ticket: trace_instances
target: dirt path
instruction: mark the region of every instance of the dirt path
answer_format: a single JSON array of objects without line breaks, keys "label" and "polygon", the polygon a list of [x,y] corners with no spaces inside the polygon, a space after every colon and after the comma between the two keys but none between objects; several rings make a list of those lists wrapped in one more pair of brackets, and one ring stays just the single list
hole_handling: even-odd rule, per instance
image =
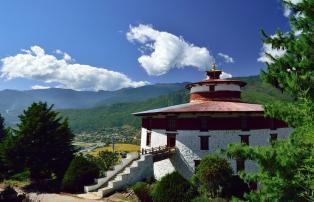
[{"label": "dirt path", "polygon": [[29,194],[28,194],[30,198],[31,199],[35,202],[134,202],[137,200],[133,198],[133,197],[129,199],[124,196],[123,194],[119,193],[114,194],[107,198],[99,199],[100,200],[84,199],[80,198],[73,195],[61,194],[41,194],[31,193]]}]

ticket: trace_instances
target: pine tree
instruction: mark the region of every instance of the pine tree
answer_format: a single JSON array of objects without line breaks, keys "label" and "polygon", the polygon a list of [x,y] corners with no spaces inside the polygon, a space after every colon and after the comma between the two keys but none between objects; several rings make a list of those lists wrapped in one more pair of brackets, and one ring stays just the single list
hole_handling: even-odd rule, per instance
[{"label": "pine tree", "polygon": [[241,158],[253,160],[258,164],[259,168],[258,173],[240,173],[241,177],[248,182],[257,181],[260,185],[260,189],[256,192],[251,192],[246,196],[246,200],[251,201],[314,201],[314,105],[313,101],[314,97],[314,0],[304,0],[299,3],[294,4],[289,1],[284,1],[285,6],[292,10],[292,15],[290,19],[292,30],[290,33],[277,32],[274,36],[268,36],[264,33],[265,38],[263,43],[271,44],[272,48],[284,50],[285,54],[280,57],[275,58],[271,54],[265,53],[272,60],[267,64],[267,70],[261,72],[262,78],[281,90],[290,94],[295,97],[295,102],[291,103],[283,102],[278,102],[265,105],[265,111],[266,115],[273,118],[284,120],[290,127],[294,128],[294,132],[289,136],[288,140],[284,140],[275,142],[270,146],[252,147],[244,145],[229,145],[227,152],[228,155],[234,158]]},{"label": "pine tree", "polygon": [[38,102],[40,103],[34,103],[20,115],[20,123],[16,132],[19,139],[18,145],[22,154],[25,167],[30,170],[31,178],[35,180],[50,178],[54,176],[58,179],[62,179],[64,173],[73,157],[74,149],[72,145],[73,134],[69,128],[67,119],[63,120],[58,113],[52,110],[52,106],[48,107],[47,103]]},{"label": "pine tree", "polygon": [[262,70],[261,74],[262,78],[277,88],[289,93],[294,97],[298,97],[300,92],[308,91],[309,96],[314,100],[314,24],[314,0],[304,0],[300,2],[302,3],[294,4],[289,1],[284,1],[285,6],[290,9],[292,13],[290,19],[292,31],[288,33],[286,33],[279,31],[274,35],[269,36],[263,30],[262,32],[265,38],[263,39],[264,44],[271,44],[273,49],[280,49],[285,51],[284,55],[278,58],[273,57],[270,53],[266,53],[271,62],[266,63],[267,67],[266,71]]},{"label": "pine tree", "polygon": [[5,126],[4,120],[5,121],[1,114],[0,115],[0,143],[1,143],[5,136],[6,131]]}]

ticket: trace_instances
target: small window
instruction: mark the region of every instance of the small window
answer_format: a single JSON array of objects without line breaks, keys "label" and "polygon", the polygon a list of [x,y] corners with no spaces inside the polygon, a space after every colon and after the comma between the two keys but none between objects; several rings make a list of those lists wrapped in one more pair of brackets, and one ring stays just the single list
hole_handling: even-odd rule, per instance
[{"label": "small window", "polygon": [[274,133],[275,134],[270,134],[270,143],[272,143],[276,141],[278,137],[278,134]]},{"label": "small window", "polygon": [[208,131],[208,119],[203,117],[200,119],[200,131]]},{"label": "small window", "polygon": [[215,90],[215,86],[213,85],[211,85],[209,86],[210,92],[214,92]]},{"label": "small window", "polygon": [[174,119],[169,119],[168,122],[168,130],[171,131],[175,131],[176,129],[176,120]]},{"label": "small window", "polygon": [[249,145],[249,135],[240,135],[241,139],[241,143],[248,145]]},{"label": "small window", "polygon": [[194,164],[195,166],[193,167],[196,169],[194,169],[196,173],[197,169],[197,168],[201,162],[201,160],[194,160]]},{"label": "small window", "polygon": [[236,159],[236,166],[237,172],[242,171],[245,169],[245,160],[241,158],[237,158],[239,159]]},{"label": "small window", "polygon": [[203,150],[208,150],[209,148],[209,143],[208,145],[209,140],[209,137],[207,136],[200,136],[200,149]]},{"label": "small window", "polygon": [[146,138],[146,146],[150,146],[151,144],[151,131],[147,131]]}]

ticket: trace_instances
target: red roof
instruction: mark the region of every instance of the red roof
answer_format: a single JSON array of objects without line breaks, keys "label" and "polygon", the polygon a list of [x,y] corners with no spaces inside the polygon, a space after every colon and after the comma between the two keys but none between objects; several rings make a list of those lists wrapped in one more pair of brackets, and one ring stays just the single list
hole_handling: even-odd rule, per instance
[{"label": "red roof", "polygon": [[205,79],[207,80],[198,81],[200,82],[191,83],[186,85],[186,88],[189,89],[194,85],[211,84],[225,83],[230,84],[230,83],[240,85],[242,87],[246,85],[246,82],[238,80],[232,80],[216,79]]},{"label": "red roof", "polygon": [[216,101],[205,101],[201,102],[195,102],[177,105],[156,109],[141,112],[135,113],[133,114],[141,116],[146,115],[159,114],[176,113],[196,113],[217,112],[252,112],[263,113],[263,109],[262,105],[256,104],[252,104],[240,102],[217,101]]}]

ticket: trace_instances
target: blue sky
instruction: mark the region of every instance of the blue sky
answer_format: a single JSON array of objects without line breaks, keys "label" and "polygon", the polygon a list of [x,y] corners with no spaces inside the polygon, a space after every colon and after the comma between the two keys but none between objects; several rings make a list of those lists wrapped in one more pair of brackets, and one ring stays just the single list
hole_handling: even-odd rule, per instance
[{"label": "blue sky", "polygon": [[[289,30],[288,20],[283,14],[283,9],[279,0],[257,0],[253,1],[243,0],[199,0],[195,1],[181,0],[135,0],[131,1],[119,0],[44,0],[30,0],[26,1],[16,0],[0,1],[0,22],[1,26],[0,43],[0,53],[2,73],[0,84],[0,89],[29,89],[33,86],[46,87],[62,87],[80,90],[112,90],[124,87],[134,87],[150,83],[165,83],[200,80],[204,78],[204,73],[197,67],[184,62],[178,62],[160,75],[150,75],[146,70],[150,68],[151,60],[145,70],[138,60],[143,54],[138,49],[145,44],[136,39],[132,40],[127,40],[126,33],[130,32],[130,26],[137,27],[141,25],[148,26],[158,33],[166,33],[179,38],[181,36],[187,44],[207,49],[208,53],[223,70],[235,76],[257,75],[264,64],[257,61],[262,47],[259,29],[263,28],[267,32],[272,34],[278,29],[285,31]],[[16,62],[25,62],[23,57],[16,59],[17,54],[38,54],[21,52],[22,49],[30,50],[34,46],[38,46],[48,55],[53,55],[58,59],[53,64],[58,64],[60,69],[67,69],[67,77],[63,76],[47,75],[52,73],[46,69],[41,72],[41,67],[33,69],[29,67],[36,75],[25,71],[25,64],[20,66]],[[84,72],[85,65],[94,68],[88,78],[79,73],[72,75],[76,70]],[[116,77],[114,72],[107,78],[107,72],[100,72],[99,68],[121,73],[117,79],[110,81],[111,77]],[[226,63],[219,53],[225,54],[233,58],[234,63]],[[155,50],[148,49],[144,54],[148,55]],[[68,60],[64,60],[65,53],[72,57]],[[10,56],[15,58],[6,61],[4,66],[4,58],[8,59]],[[97,72],[103,76],[98,78],[94,77]],[[69,64],[80,64],[75,66]]]}]

